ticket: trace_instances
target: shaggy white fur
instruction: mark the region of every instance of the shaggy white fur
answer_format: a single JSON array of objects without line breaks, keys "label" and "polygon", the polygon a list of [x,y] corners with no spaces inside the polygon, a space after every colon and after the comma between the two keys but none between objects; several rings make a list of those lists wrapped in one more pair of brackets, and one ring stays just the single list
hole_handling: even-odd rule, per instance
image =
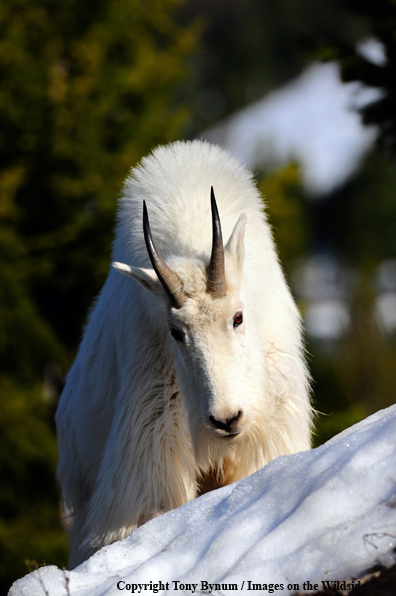
[{"label": "shaggy white fur", "polygon": [[[279,265],[270,229],[263,212],[263,203],[249,172],[222,149],[205,142],[193,141],[156,148],[127,178],[119,208],[117,232],[113,250],[114,266],[127,276],[112,270],[92,310],[77,358],[68,376],[57,414],[59,453],[58,477],[72,518],[70,567],[76,566],[102,546],[126,537],[138,526],[161,513],[177,507],[205,491],[228,484],[256,471],[275,457],[309,448],[312,420],[309,396],[309,377],[304,359],[299,315]],[[143,198],[146,202],[153,238],[164,260],[179,277],[188,298],[180,308],[174,308],[151,267],[142,231]],[[215,192],[225,245],[226,296],[217,299],[206,292],[206,272],[212,248],[211,185]],[[236,434],[225,436],[211,424],[211,420],[227,420],[240,413]],[[243,312],[243,324],[234,325],[234,315]],[[177,331],[176,339],[170,334],[170,328]]]}]

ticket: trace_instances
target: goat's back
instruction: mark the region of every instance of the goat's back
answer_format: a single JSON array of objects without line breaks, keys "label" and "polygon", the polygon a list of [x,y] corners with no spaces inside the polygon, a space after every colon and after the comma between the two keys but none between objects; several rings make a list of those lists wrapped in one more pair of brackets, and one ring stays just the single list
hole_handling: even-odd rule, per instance
[{"label": "goat's back", "polygon": [[175,143],[155,149],[151,155],[143,159],[140,165],[132,170],[125,183],[119,210],[117,236],[114,246],[114,259],[138,266],[150,266],[142,232],[142,203],[146,200],[153,236],[160,251],[166,259],[173,256],[202,258],[210,255],[212,240],[212,230],[210,200],[210,189],[213,185],[220,216],[224,243],[228,239],[241,212],[247,213],[250,226],[260,227],[263,234],[263,204],[252,179],[253,174],[222,149],[203,141]]}]

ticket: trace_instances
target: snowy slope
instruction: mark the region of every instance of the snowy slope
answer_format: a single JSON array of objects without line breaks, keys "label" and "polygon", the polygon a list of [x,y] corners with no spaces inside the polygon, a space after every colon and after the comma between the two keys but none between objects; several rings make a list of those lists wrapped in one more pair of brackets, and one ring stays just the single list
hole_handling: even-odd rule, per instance
[{"label": "snowy slope", "polygon": [[[71,596],[99,596],[132,593],[133,584],[163,582],[159,594],[209,593],[211,588],[200,582],[228,584],[211,593],[268,594],[272,583],[272,594],[291,594],[297,585],[302,590],[306,581],[320,585],[320,580],[342,580],[357,577],[378,562],[389,566],[395,561],[396,528],[396,405],[356,425],[315,450],[278,458],[250,477],[222,489],[205,495],[144,525],[123,541],[104,548],[73,572],[64,572],[53,566],[41,568],[15,583],[8,596],[62,596],[67,594],[66,581]],[[153,594],[159,588],[152,584],[142,588],[136,587],[134,593]],[[253,592],[248,581],[267,585]]]}]

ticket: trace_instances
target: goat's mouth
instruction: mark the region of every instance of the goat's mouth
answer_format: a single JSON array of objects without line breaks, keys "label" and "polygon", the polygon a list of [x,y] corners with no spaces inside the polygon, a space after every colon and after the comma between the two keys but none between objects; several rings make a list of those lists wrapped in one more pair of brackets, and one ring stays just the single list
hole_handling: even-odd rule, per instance
[{"label": "goat's mouth", "polygon": [[242,431],[243,430],[226,431],[228,430],[222,429],[215,429],[212,427],[209,428],[211,434],[220,439],[225,439],[230,440],[235,439],[241,435]]}]

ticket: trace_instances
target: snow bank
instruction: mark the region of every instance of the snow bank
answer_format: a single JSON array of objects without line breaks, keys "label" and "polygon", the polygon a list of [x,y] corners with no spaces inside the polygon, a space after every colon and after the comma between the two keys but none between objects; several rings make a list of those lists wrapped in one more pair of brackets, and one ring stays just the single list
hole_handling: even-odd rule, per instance
[{"label": "snow bank", "polygon": [[[244,594],[291,594],[296,589],[305,590],[307,581],[321,589],[321,581],[344,580],[358,577],[377,562],[389,567],[395,561],[396,528],[396,406],[392,406],[356,425],[315,450],[278,458],[253,475],[234,484],[205,495],[144,525],[123,541],[104,548],[72,572],[65,572],[54,566],[44,567],[17,581],[10,590],[9,596],[65,596],[99,596],[134,593],[149,594],[233,593]],[[213,589],[204,582],[224,585]]]}]

